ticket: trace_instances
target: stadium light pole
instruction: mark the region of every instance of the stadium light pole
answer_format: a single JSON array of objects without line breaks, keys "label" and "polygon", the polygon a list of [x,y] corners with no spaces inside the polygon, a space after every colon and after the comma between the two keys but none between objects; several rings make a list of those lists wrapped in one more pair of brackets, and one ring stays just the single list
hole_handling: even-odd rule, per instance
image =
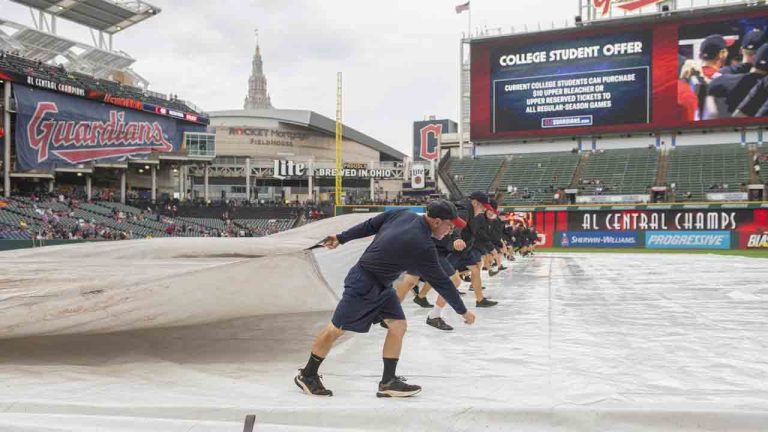
[{"label": "stadium light pole", "polygon": [[335,140],[335,159],[336,165],[335,188],[335,205],[337,206],[341,205],[342,181],[342,72],[337,72],[337,102],[336,117]]},{"label": "stadium light pole", "polygon": [[9,109],[10,103],[11,83],[7,79],[4,84],[3,118],[3,126],[6,130],[3,138],[4,142],[4,161],[3,165],[4,179],[4,194],[6,198],[10,198],[11,193],[10,170],[11,135],[10,120],[10,113]]}]

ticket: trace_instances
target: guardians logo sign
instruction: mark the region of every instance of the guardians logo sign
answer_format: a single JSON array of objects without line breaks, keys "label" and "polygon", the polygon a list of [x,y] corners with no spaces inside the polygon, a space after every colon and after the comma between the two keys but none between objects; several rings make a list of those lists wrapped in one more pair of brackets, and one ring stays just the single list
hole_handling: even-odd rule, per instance
[{"label": "guardians logo sign", "polygon": [[166,138],[161,125],[157,122],[125,122],[125,112],[109,111],[109,121],[63,121],[45,117],[46,115],[58,113],[57,104],[49,102],[37,103],[37,108],[27,126],[30,148],[37,150],[37,162],[41,163],[49,159],[49,152],[72,164],[77,164],[89,161],[120,156],[149,153],[153,151],[168,152],[173,151],[173,146]]},{"label": "guardians logo sign", "polygon": [[76,165],[92,161],[105,162],[145,158],[152,152],[170,153],[178,150],[185,132],[202,132],[205,127],[147,113],[126,109],[116,108],[115,106],[21,85],[13,85],[17,103],[17,119],[14,132],[18,165],[21,170],[48,169],[58,166]]}]

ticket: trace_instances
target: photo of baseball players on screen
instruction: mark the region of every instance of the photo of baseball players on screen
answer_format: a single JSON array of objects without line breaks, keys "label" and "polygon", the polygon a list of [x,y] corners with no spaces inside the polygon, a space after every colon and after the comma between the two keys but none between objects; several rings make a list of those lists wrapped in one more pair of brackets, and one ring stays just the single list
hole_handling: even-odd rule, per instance
[{"label": "photo of baseball players on screen", "polygon": [[685,25],[680,27],[679,34],[678,67],[678,101],[683,121],[699,121],[731,118],[760,117],[768,115],[768,46],[766,42],[768,18],[760,17],[714,23]]}]

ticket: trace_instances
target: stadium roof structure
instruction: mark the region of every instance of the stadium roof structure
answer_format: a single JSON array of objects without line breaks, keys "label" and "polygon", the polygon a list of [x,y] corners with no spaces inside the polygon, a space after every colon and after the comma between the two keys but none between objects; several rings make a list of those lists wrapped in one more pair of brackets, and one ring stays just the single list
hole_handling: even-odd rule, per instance
[{"label": "stadium roof structure", "polygon": [[145,20],[159,13],[161,9],[141,0],[10,0],[16,3],[44,12],[52,16],[62,18],[81,25],[109,34],[114,34]]},{"label": "stadium roof structure", "polygon": [[98,76],[111,71],[121,71],[126,69],[135,62],[134,58],[125,53],[118,51],[112,51],[80,43],[55,34],[35,29],[10,21],[0,18],[0,26],[13,29],[13,33],[7,33],[0,27],[0,49],[17,50],[26,58],[47,63],[59,56],[65,58],[71,63],[70,67],[75,70],[93,74]]},{"label": "stadium roof structure", "polygon": [[[213,125],[215,119],[243,117],[269,119],[288,124],[295,125],[315,130],[319,132],[335,136],[335,120],[329,118],[315,112],[307,110],[269,109],[261,110],[234,110],[210,112],[209,116]],[[383,143],[344,124],[342,132],[343,137],[375,150],[391,158],[401,161],[405,158],[405,154]]]}]

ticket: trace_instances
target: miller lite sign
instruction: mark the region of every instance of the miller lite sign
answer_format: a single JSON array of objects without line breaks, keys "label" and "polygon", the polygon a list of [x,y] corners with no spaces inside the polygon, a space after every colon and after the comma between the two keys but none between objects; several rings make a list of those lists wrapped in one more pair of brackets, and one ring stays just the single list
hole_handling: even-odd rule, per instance
[{"label": "miller lite sign", "polygon": [[284,179],[290,177],[303,177],[306,173],[306,168],[305,164],[297,163],[293,161],[279,160],[274,160],[273,171],[273,177],[277,179]]},{"label": "miller lite sign", "polygon": [[425,189],[425,182],[426,170],[424,165],[413,165],[411,171],[411,183],[413,189]]},{"label": "miller lite sign", "polygon": [[429,120],[414,123],[414,136],[413,159],[416,161],[429,161],[438,160],[440,156],[440,142],[444,133],[456,133],[457,124],[450,120]]},{"label": "miller lite sign", "polygon": [[14,91],[17,102],[17,119],[15,127],[17,158],[20,169],[25,170],[80,164],[92,161],[99,162],[146,158],[149,154],[155,152],[166,153],[178,151],[184,132],[204,131],[204,127],[184,123],[151,114],[120,108],[62,94],[15,84]]}]

